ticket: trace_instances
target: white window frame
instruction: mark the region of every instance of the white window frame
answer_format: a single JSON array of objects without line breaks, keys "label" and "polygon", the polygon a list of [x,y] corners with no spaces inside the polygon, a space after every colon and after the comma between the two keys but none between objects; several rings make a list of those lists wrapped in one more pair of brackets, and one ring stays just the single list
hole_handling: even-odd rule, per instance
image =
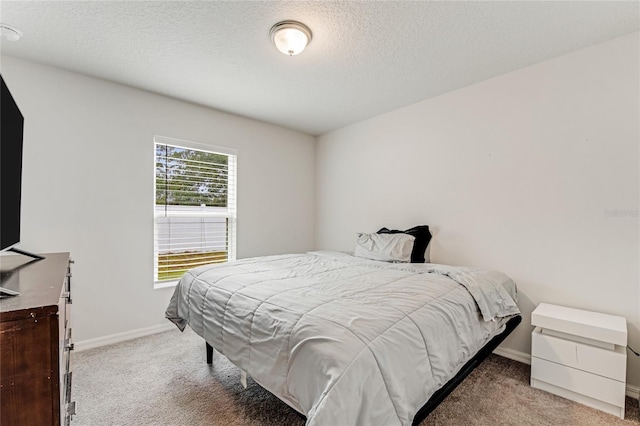
[{"label": "white window frame", "polygon": [[[158,289],[170,287],[174,287],[180,279],[168,280],[158,280],[158,238],[156,222],[157,218],[162,217],[178,217],[182,216],[199,217],[224,217],[228,219],[228,235],[227,242],[228,246],[227,261],[236,260],[237,212],[237,150],[230,148],[173,138],[164,136],[154,135],[153,152],[154,163],[153,168],[153,220],[154,240],[153,259],[154,289]],[[156,146],[158,144],[174,146],[180,148],[202,151],[228,156],[228,169],[227,212],[205,212],[195,215],[192,213],[170,212],[169,216],[157,213],[156,204]]]}]

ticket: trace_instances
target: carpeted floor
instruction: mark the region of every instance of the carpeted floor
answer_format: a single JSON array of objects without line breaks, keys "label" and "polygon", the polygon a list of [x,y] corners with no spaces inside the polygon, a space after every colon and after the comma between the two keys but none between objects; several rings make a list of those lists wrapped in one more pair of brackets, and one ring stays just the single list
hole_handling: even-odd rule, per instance
[{"label": "carpeted floor", "polygon": [[[117,344],[73,354],[73,396],[77,403],[77,413],[71,426],[126,425],[178,425],[182,426],[211,425],[276,425],[299,426],[304,424],[305,418],[249,379],[247,389],[241,388],[239,371],[222,356],[215,354],[213,368],[207,365],[204,358],[204,342],[190,330],[181,333],[175,330]],[[494,355],[475,370],[421,425],[555,425],[640,425],[640,414],[637,401],[627,398],[626,416],[624,420],[529,387],[529,366]]]}]

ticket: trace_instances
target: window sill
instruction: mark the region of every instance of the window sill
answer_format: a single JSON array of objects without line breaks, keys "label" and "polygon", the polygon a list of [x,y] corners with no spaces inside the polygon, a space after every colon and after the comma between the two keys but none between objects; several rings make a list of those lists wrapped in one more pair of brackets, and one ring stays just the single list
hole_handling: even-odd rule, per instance
[{"label": "window sill", "polygon": [[176,280],[162,281],[155,281],[154,284],[154,290],[162,289],[167,288],[174,288],[177,284],[179,280],[177,278]]}]

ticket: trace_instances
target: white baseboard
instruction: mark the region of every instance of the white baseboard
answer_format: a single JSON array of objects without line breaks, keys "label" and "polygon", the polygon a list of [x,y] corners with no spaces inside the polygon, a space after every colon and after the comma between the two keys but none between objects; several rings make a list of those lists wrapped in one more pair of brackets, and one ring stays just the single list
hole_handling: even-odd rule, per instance
[{"label": "white baseboard", "polygon": [[[526,353],[515,350],[508,348],[499,347],[492,352],[497,355],[523,363],[530,365],[531,363],[531,355]],[[626,395],[632,398],[636,399],[640,399],[640,387],[634,385],[626,384]]]},{"label": "white baseboard", "polygon": [[640,386],[631,385],[627,384],[626,387],[626,395],[634,399],[639,399],[640,401]]},{"label": "white baseboard", "polygon": [[173,324],[168,322],[167,324],[158,325],[124,332],[81,341],[74,342],[74,350],[78,352],[103,346],[117,343],[145,336],[171,330],[177,327]]},{"label": "white baseboard", "polygon": [[511,349],[498,346],[493,352],[494,354],[502,356],[506,358],[514,360],[529,365],[531,364],[531,355],[526,353]]}]

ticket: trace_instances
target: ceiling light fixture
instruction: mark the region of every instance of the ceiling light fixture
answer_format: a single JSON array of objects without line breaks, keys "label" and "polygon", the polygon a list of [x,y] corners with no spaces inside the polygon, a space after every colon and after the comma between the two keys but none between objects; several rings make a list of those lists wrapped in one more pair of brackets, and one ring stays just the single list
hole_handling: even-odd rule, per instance
[{"label": "ceiling light fixture", "polygon": [[305,25],[296,21],[287,20],[276,23],[270,30],[270,36],[277,49],[284,54],[291,56],[296,55],[302,52],[312,39],[312,34],[310,29]]},{"label": "ceiling light fixture", "polygon": [[10,41],[17,41],[22,37],[22,33],[20,31],[13,27],[7,24],[1,23],[0,24],[0,37]]}]

